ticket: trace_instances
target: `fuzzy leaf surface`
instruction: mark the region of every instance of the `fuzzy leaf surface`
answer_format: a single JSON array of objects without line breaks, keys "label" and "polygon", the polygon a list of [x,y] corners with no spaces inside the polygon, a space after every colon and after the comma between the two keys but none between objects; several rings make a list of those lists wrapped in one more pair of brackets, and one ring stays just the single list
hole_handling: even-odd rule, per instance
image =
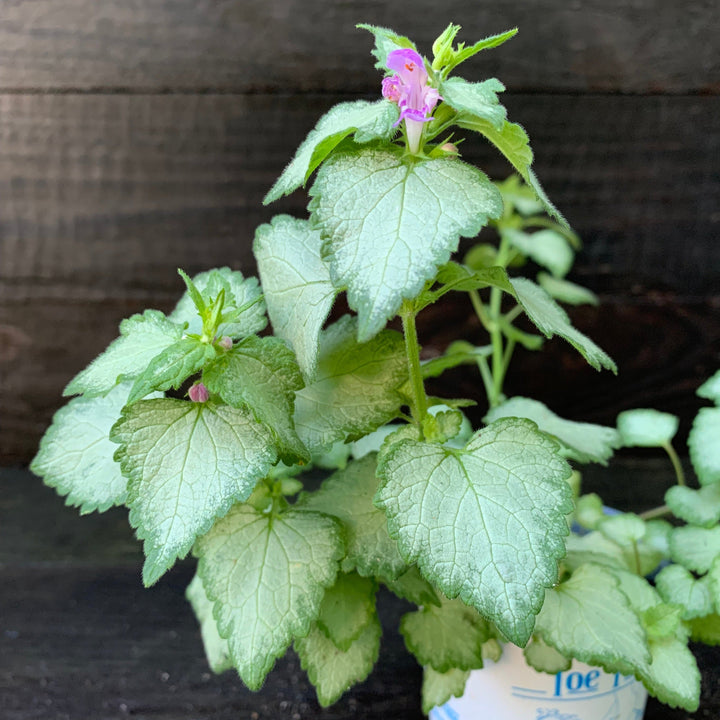
[{"label": "fuzzy leaf surface", "polygon": [[626,571],[634,566],[634,561],[631,565],[626,554],[620,546],[596,531],[582,536],[571,534],[566,540],[567,556],[562,562],[566,569],[573,571],[588,563],[608,567],[613,569],[618,568]]},{"label": "fuzzy leaf surface", "polygon": [[347,288],[348,305],[359,314],[358,340],[363,342],[374,336],[397,312],[403,300],[414,298],[458,246],[460,237],[474,237],[491,219],[502,215],[501,194],[481,171],[454,158],[411,161],[390,150],[365,149],[359,152],[334,154],[322,167],[310,192],[312,218],[326,239],[323,249],[335,288]]},{"label": "fuzzy leaf surface", "polygon": [[146,585],[151,585],[180,558],[185,556],[198,536],[207,532],[217,518],[226,514],[234,502],[247,499],[258,481],[277,459],[272,436],[268,430],[256,422],[249,411],[211,403],[197,403],[171,399],[141,400],[126,409],[112,430],[111,439],[120,445],[115,456],[121,464],[124,475],[129,478],[128,491],[129,521],[143,541],[146,558],[142,578]]},{"label": "fuzzy leaf surface", "polygon": [[309,176],[328,156],[342,140],[352,134],[356,143],[366,143],[373,140],[389,140],[397,133],[397,128],[393,126],[398,117],[399,112],[396,105],[383,99],[373,102],[362,100],[341,103],[335,106],[322,116],[314,128],[299,147],[294,157],[263,200],[263,204],[268,204],[292,192],[304,184]]},{"label": "fuzzy leaf surface", "polygon": [[[262,292],[256,277],[245,278],[241,272],[232,270],[227,266],[199,273],[191,279],[208,305],[224,290],[225,296],[223,320],[218,328],[218,336],[226,335],[236,339],[261,332],[268,325],[265,313],[265,305],[261,298]],[[188,323],[187,332],[200,335],[202,331],[202,321],[189,292],[186,291],[168,318],[175,322]]]},{"label": "fuzzy leaf surface", "polygon": [[132,379],[144,371],[151,361],[164,350],[183,336],[183,325],[173,322],[162,313],[155,310],[147,310],[142,314],[136,314],[122,321],[120,325],[120,336],[109,345],[107,349],[73,379],[63,391],[63,395],[84,394],[88,396],[103,395],[120,382]]},{"label": "fuzzy leaf surface", "polygon": [[517,644],[524,645],[532,631],[535,616],[543,602],[545,590],[556,582],[558,561],[565,553],[566,516],[572,509],[571,491],[565,479],[571,474],[567,463],[559,456],[557,443],[537,431],[536,426],[526,419],[502,419],[475,434],[463,450],[407,440],[392,445],[383,456],[377,471],[381,481],[374,503],[387,513],[390,534],[397,539],[401,554],[409,563],[417,563],[424,576],[449,597],[458,597],[497,624],[503,634]]},{"label": "fuzzy leaf surface", "polygon": [[310,455],[296,433],[293,422],[295,392],[305,385],[293,352],[279,338],[251,336],[243,340],[209,366],[203,374],[203,381],[211,392],[219,394],[225,402],[236,408],[246,408],[252,411],[257,421],[265,425],[273,434],[282,459],[290,465],[298,459],[308,463]]},{"label": "fuzzy leaf surface", "polygon": [[301,666],[308,674],[310,681],[315,687],[319,704],[323,707],[327,707],[337,701],[341,695],[354,685],[366,679],[378,658],[382,629],[375,615],[345,652],[340,649],[315,626],[307,637],[299,638],[295,641],[295,648],[300,658]]},{"label": "fuzzy leaf surface", "polygon": [[186,598],[192,607],[200,626],[202,640],[208,664],[215,673],[219,674],[233,667],[227,640],[220,636],[217,628],[217,624],[213,615],[213,603],[208,599],[200,577],[196,574],[186,590]]},{"label": "fuzzy leaf surface", "polygon": [[553,674],[569,670],[572,664],[572,659],[567,658],[556,650],[555,648],[545,643],[542,638],[535,635],[524,649],[523,653],[528,665],[538,671]]},{"label": "fuzzy leaf surface", "polygon": [[606,518],[602,499],[596,493],[590,493],[577,498],[575,505],[574,521],[583,527],[589,530],[596,530],[601,522]]},{"label": "fuzzy leaf surface", "polygon": [[674,529],[670,537],[670,548],[672,559],[692,571],[703,574],[710,570],[716,557],[720,555],[720,527],[718,526],[708,529],[688,526]]},{"label": "fuzzy leaf surface", "polygon": [[545,602],[538,616],[535,631],[544,641],[566,657],[572,657],[591,665],[600,665],[609,672],[628,672],[630,668],[644,665],[650,659],[645,634],[635,613],[611,572],[599,566],[585,565],[575,571],[570,579],[547,591]]},{"label": "fuzzy leaf surface", "polygon": [[650,661],[635,666],[635,674],[645,685],[651,693],[663,703],[693,711],[698,707],[700,691],[700,676],[694,656],[687,647],[687,634],[683,623],[676,624],[674,633],[658,633],[659,626],[667,623],[668,617],[663,621],[658,622],[660,614],[667,613],[668,608],[663,606],[661,597],[645,578],[629,572],[612,571],[620,583],[620,588],[636,613],[640,616],[647,631]]},{"label": "fuzzy leaf surface", "polygon": [[196,543],[195,551],[200,559],[198,570],[209,599],[214,602],[214,613],[220,634],[227,639],[232,659],[244,683],[253,690],[258,690],[277,657],[283,654],[293,639],[307,635],[318,614],[325,589],[334,582],[343,549],[342,533],[335,520],[316,513],[288,511],[277,515],[260,512],[248,505],[237,504]]},{"label": "fuzzy leaf surface", "polygon": [[407,571],[395,578],[383,577],[382,581],[387,587],[392,592],[397,596],[415,604],[419,606],[425,606],[432,605],[440,607],[441,600],[430,583],[422,576],[416,566],[412,565]]},{"label": "fuzzy leaf surface", "polygon": [[407,365],[403,338],[399,332],[389,330],[383,331],[367,343],[359,344],[356,338],[357,323],[353,317],[345,316],[322,333],[318,368],[313,382],[297,392],[295,404],[295,427],[300,438],[312,453],[327,449],[333,442],[367,434],[394,418],[403,402],[399,390],[407,378]]},{"label": "fuzzy leaf surface", "polygon": [[720,483],[714,483],[696,490],[688,487],[675,485],[665,493],[665,501],[675,516],[692,525],[710,528],[720,522]]},{"label": "fuzzy leaf surface", "polygon": [[363,576],[380,576],[393,579],[407,571],[407,565],[400,555],[396,543],[388,533],[386,515],[372,504],[377,487],[375,455],[369,455],[348,464],[346,468],[337,472],[324,481],[320,489],[303,497],[300,507],[332,515],[340,520],[346,532],[347,554],[341,565],[344,572],[356,570]]},{"label": "fuzzy leaf surface", "polygon": [[487,623],[476,610],[457,599],[451,600],[443,598],[439,607],[432,605],[420,610],[405,614],[400,621],[400,631],[404,638],[406,646],[422,665],[430,666],[438,672],[443,673],[454,668],[462,670],[469,670],[483,667],[482,646],[490,637],[490,631]]},{"label": "fuzzy leaf surface", "polygon": [[694,420],[688,439],[688,444],[691,462],[701,484],[706,485],[720,482],[720,407],[710,408],[701,408]]},{"label": "fuzzy leaf surface", "polygon": [[510,245],[535,262],[549,270],[555,278],[563,278],[569,271],[574,261],[574,252],[567,240],[562,234],[550,229],[545,229],[530,233],[512,229],[503,230],[503,236],[509,240]]},{"label": "fuzzy leaf surface", "polygon": [[511,282],[516,292],[517,298],[523,309],[531,321],[546,337],[550,338],[555,335],[562,337],[577,349],[585,358],[591,366],[598,370],[605,368],[617,373],[617,368],[613,360],[589,338],[572,326],[566,312],[554,301],[546,291],[531,281],[524,278],[513,278]]},{"label": "fuzzy leaf surface", "polygon": [[541,431],[552,435],[560,442],[567,456],[581,463],[595,462],[605,465],[612,456],[614,449],[620,447],[620,438],[618,432],[613,428],[593,424],[570,421],[561,418],[551,411],[542,402],[522,397],[514,397],[490,410],[485,419],[488,423],[503,417],[520,417],[529,419],[536,423]]},{"label": "fuzzy leaf surface", "polygon": [[422,707],[423,713],[428,714],[435,707],[443,705],[452,697],[460,698],[464,694],[465,686],[470,674],[470,670],[461,670],[454,668],[442,673],[437,672],[429,665],[423,668],[422,696]]},{"label": "fuzzy leaf surface", "polygon": [[66,504],[79,507],[82,515],[96,510],[102,512],[115,505],[122,505],[126,500],[127,480],[122,474],[120,464],[114,461],[113,456],[117,447],[109,438],[111,428],[119,418],[128,396],[129,383],[114,387],[106,396],[94,397],[83,396],[73,399],[55,413],[52,423],[42,438],[39,450],[30,467],[31,471],[43,478],[44,482],[66,498]]},{"label": "fuzzy leaf surface", "polygon": [[371,53],[377,60],[375,67],[384,72],[388,72],[387,63],[387,57],[389,53],[395,50],[405,48],[417,49],[415,44],[409,39],[396,33],[391,29],[365,24],[359,24],[355,27],[366,30],[374,35],[375,42],[375,46]]},{"label": "fuzzy leaf surface", "polygon": [[606,517],[598,524],[598,529],[605,537],[621,546],[630,545],[639,541],[645,536],[646,528],[644,521],[637,515],[633,513],[621,513],[619,514]]},{"label": "fuzzy leaf surface", "polygon": [[350,574],[340,573],[334,585],[327,589],[321,605],[316,624],[338,649],[346,652],[375,616],[375,584],[372,579],[363,577],[355,573]]},{"label": "fuzzy leaf surface", "polygon": [[216,350],[211,344],[205,343],[193,338],[184,338],[168,347],[155,357],[148,366],[136,379],[133,385],[128,398],[128,404],[136,402],[154,391],[165,391],[171,388],[178,389],[186,379],[199,371],[216,357]]},{"label": "fuzzy leaf surface", "polygon": [[700,695],[700,673],[694,656],[684,641],[672,636],[664,638],[649,638],[649,645],[652,661],[643,667],[638,676],[652,695],[671,707],[679,707],[691,712],[698,710]]},{"label": "fuzzy leaf surface", "polygon": [[[654,639],[663,638],[671,636],[677,636],[681,627],[682,615],[682,607],[676,604],[664,603],[650,608],[643,613],[641,620],[649,639]],[[686,634],[686,630],[682,630],[682,634]]]},{"label": "fuzzy leaf surface", "polygon": [[455,110],[468,112],[489,122],[496,130],[501,131],[506,120],[507,110],[498,102],[497,93],[505,91],[505,87],[499,80],[492,78],[479,82],[469,82],[459,77],[452,77],[442,82],[440,86],[440,93],[444,101]]},{"label": "fuzzy leaf surface", "polygon": [[290,343],[296,354],[299,366],[308,379],[314,375],[317,362],[318,346],[321,330],[335,299],[336,291],[332,284],[328,267],[322,259],[320,251],[322,242],[320,231],[311,228],[309,222],[281,214],[257,229],[254,244],[254,253],[258,266],[270,318],[276,335]]},{"label": "fuzzy leaf surface", "polygon": [[556,300],[572,305],[580,305],[587,304],[596,306],[600,303],[598,296],[590,290],[577,284],[571,282],[564,279],[555,277],[547,273],[539,272],[537,278],[538,284],[552,297]]},{"label": "fuzzy leaf surface", "polygon": [[695,579],[691,573],[681,565],[673,564],[665,567],[659,572],[655,579],[656,588],[663,599],[668,603],[680,605],[683,609],[683,619],[688,620],[705,616],[713,612],[713,599],[709,584],[703,579]]},{"label": "fuzzy leaf surface", "polygon": [[658,520],[645,521],[633,513],[621,513],[605,517],[598,524],[598,530],[607,539],[621,549],[626,565],[642,575],[649,575],[669,553],[668,538],[671,527],[664,521]]},{"label": "fuzzy leaf surface", "polygon": [[619,588],[628,600],[631,606],[639,616],[645,617],[648,611],[663,604],[661,596],[645,577],[642,577],[633,572],[619,569],[612,569],[610,573],[615,577],[619,584]]},{"label": "fuzzy leaf surface", "polygon": [[621,412],[617,418],[617,427],[625,447],[661,447],[672,440],[678,429],[679,421],[677,417],[671,414],[651,409],[640,408]]}]

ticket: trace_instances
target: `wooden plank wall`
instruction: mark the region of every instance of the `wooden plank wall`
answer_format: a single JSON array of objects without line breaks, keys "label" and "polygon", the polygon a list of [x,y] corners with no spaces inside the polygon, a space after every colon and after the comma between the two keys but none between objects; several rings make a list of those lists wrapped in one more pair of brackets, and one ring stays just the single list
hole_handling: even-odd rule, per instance
[{"label": "wooden plank wall", "polygon": [[[556,344],[544,360],[533,359],[510,379],[514,391],[556,398],[555,409],[572,416],[611,422],[616,411],[632,404],[651,404],[689,415],[688,393],[720,363],[720,42],[720,5],[714,0],[683,4],[667,0],[522,0],[512,5],[475,0],[397,2],[322,0],[3,0],[0,11],[0,462],[26,463],[60,399],[62,386],[116,335],[118,320],[149,305],[168,310],[180,288],[175,267],[192,272],[224,263],[253,273],[250,249],[254,228],[279,211],[304,214],[306,197],[300,192],[270,208],[261,207],[261,198],[320,113],[339,100],[378,94],[379,77],[369,54],[371,36],[354,28],[357,21],[389,26],[412,37],[428,53],[433,38],[451,21],[462,23],[468,41],[518,25],[521,33],[512,41],[467,63],[470,79],[496,76],[505,83],[510,117],[525,126],[532,138],[538,176],[586,242],[575,277],[603,294],[604,308],[575,312],[574,320],[616,356],[622,371],[619,381],[587,371],[571,352]],[[489,174],[503,178],[508,167],[478,140],[463,146],[469,160],[484,162]],[[441,349],[447,334],[445,316],[426,320],[423,339],[430,352]],[[477,333],[465,306],[449,310],[458,327]]]}]

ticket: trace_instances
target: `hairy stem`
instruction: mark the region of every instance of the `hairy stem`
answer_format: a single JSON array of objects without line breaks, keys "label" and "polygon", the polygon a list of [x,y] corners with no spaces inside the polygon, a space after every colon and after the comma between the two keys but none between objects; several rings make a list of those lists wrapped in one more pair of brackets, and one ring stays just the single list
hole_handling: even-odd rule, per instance
[{"label": "hairy stem", "polygon": [[427,401],[420,363],[420,348],[417,337],[415,318],[415,312],[410,302],[405,300],[400,313],[402,319],[409,375],[413,398],[413,405],[412,410],[415,421],[418,426],[422,439],[422,424],[427,412]]}]

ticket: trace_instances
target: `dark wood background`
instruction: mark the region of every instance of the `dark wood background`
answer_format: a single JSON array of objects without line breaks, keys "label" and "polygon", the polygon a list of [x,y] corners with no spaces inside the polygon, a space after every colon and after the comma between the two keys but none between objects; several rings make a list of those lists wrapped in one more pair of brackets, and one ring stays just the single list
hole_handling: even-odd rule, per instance
[{"label": "dark wood background", "polygon": [[[520,0],[514,4],[474,0],[391,2],[382,0],[0,0],[0,465],[23,467],[32,456],[67,381],[116,336],[119,320],[148,306],[168,310],[182,289],[175,268],[193,272],[225,263],[252,274],[253,229],[277,212],[305,213],[306,196],[300,192],[268,209],[259,202],[321,112],[340,100],[378,95],[379,77],[369,53],[372,37],[353,28],[358,21],[387,26],[413,37],[424,52],[449,21],[460,23],[468,42],[518,25],[518,38],[467,63],[470,80],[494,75],[504,82],[510,118],[526,127],[535,149],[537,174],[586,244],[573,278],[599,292],[603,306],[572,311],[573,320],[616,358],[621,375],[596,374],[559,340],[540,356],[520,355],[508,389],[545,400],[567,417],[612,423],[619,409],[649,405],[681,414],[681,440],[698,405],[691,393],[720,363],[720,5],[714,0]],[[139,586],[137,549],[125,528],[118,546],[118,514],[80,519],[22,469],[4,473],[1,534],[14,540],[2,556],[0,707],[1,718],[417,717],[417,671],[395,642],[372,690],[360,690],[337,711],[319,712],[292,657],[261,696],[248,696],[231,676],[208,680],[189,612],[181,600],[185,569],[147,594]],[[439,352],[456,330],[479,342],[478,328],[465,305],[451,302],[423,320],[420,337],[429,354]],[[499,179],[510,171],[505,162],[479,140],[468,140],[463,153]],[[456,373],[447,380],[467,396],[479,392],[476,378]],[[652,474],[649,483],[661,497],[662,475]],[[720,716],[706,694],[702,711]],[[654,718],[686,717],[656,708]],[[628,504],[642,504],[639,488]]]},{"label": "dark wood background", "polygon": [[[182,288],[175,267],[192,272],[225,263],[252,273],[251,244],[255,227],[281,210],[303,215],[307,197],[301,192],[267,209],[259,202],[321,112],[340,100],[378,94],[379,76],[370,57],[371,35],[353,27],[363,21],[390,27],[413,37],[424,52],[449,20],[462,24],[468,41],[518,25],[520,34],[501,48],[482,54],[465,65],[472,80],[497,75],[506,85],[510,117],[527,128],[535,151],[538,176],[586,243],[574,277],[603,294],[604,308],[574,312],[575,320],[614,355],[622,369],[619,382],[585,370],[565,347],[545,361],[532,361],[534,385],[511,378],[511,390],[543,392],[551,380],[565,395],[553,401],[557,411],[612,422],[617,411],[640,401],[687,414],[687,392],[719,364],[720,229],[720,5],[714,0],[677,3],[670,0],[521,1],[512,5],[462,0],[412,2],[311,0],[4,0],[0,5],[0,408],[0,457],[4,463],[27,463],[60,398],[62,386],[116,335],[119,319],[148,306],[169,309]],[[510,171],[505,162],[479,139],[464,144],[465,155],[499,179]],[[422,340],[432,351],[443,344],[442,323],[429,319]],[[464,305],[453,311],[460,320],[469,316]]]}]

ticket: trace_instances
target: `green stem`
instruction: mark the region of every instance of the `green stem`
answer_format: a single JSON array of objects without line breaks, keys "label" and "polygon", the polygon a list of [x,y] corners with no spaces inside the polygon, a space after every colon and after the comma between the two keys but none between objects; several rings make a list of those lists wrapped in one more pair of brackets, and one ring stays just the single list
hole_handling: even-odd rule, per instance
[{"label": "green stem", "polygon": [[682,468],[680,460],[678,456],[670,442],[665,442],[662,446],[665,450],[670,458],[676,475],[678,485],[685,486],[686,484],[684,472]]},{"label": "green stem", "polygon": [[636,540],[632,540],[632,545],[634,554],[634,558],[636,567],[636,572],[638,575],[642,575],[642,568],[640,555],[638,545]]},{"label": "green stem", "polygon": [[648,520],[666,516],[672,513],[671,509],[667,505],[663,505],[658,507],[650,509],[641,513],[639,513],[639,517],[644,520]]},{"label": "green stem", "polygon": [[491,324],[492,324],[485,310],[485,307],[477,290],[470,290],[468,293],[470,297],[473,308],[478,318],[487,331],[490,332]]},{"label": "green stem", "polygon": [[493,338],[498,325],[497,320],[494,321],[488,313],[483,303],[477,290],[470,290],[469,294],[473,308],[479,320],[490,336],[493,343],[493,367],[492,372],[484,356],[480,358],[478,363],[486,393],[489,407],[492,407],[497,404],[496,355],[496,350]]},{"label": "green stem", "polygon": [[503,376],[503,359],[504,353],[502,332],[498,329],[494,329],[491,333],[492,355],[492,363],[493,389],[490,407],[494,407],[499,403],[499,399],[502,392]]},{"label": "green stem", "polygon": [[493,378],[485,356],[479,357],[477,362],[488,399],[490,398],[493,391]]},{"label": "green stem", "polygon": [[[503,384],[506,370],[505,357],[505,350],[503,342],[503,335],[500,324],[502,297],[502,291],[496,287],[492,287],[490,293],[489,309],[490,321],[489,329],[493,353],[492,362],[492,371],[494,384],[492,397],[490,401],[490,408],[499,404],[503,389]],[[500,232],[500,241],[496,261],[499,266],[506,267],[508,259],[509,245],[502,232]]]},{"label": "green stem", "polygon": [[501,391],[502,389],[502,382],[504,382],[505,376],[509,367],[510,362],[516,345],[516,341],[512,338],[508,338],[503,359],[503,371],[501,381]]},{"label": "green stem", "polygon": [[413,416],[419,428],[421,440],[423,436],[422,427],[423,421],[427,414],[427,401],[420,364],[420,347],[418,341],[415,320],[415,312],[410,302],[405,299],[400,314],[402,319],[408,365],[409,377],[413,395]]},{"label": "green stem", "polygon": [[512,321],[520,315],[524,311],[520,305],[517,305],[505,314],[504,318],[508,323],[512,323]]}]

